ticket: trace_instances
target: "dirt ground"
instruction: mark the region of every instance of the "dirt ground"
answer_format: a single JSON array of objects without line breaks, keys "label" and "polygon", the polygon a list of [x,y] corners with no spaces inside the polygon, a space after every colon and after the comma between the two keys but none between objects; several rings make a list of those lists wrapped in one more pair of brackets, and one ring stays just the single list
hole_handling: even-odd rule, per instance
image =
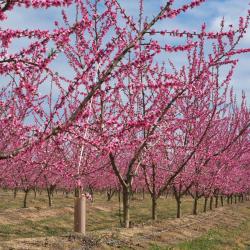
[{"label": "dirt ground", "polygon": [[[80,235],[69,233],[60,236],[23,238],[8,240],[0,242],[0,250],[13,249],[43,250],[48,249],[70,249],[74,250],[83,249],[179,249],[177,245],[180,243],[189,241],[200,237],[206,234],[211,230],[221,229],[219,228],[231,229],[227,231],[232,232],[245,223],[249,223],[250,219],[250,201],[247,202],[224,206],[207,213],[201,213],[196,216],[188,215],[178,219],[167,219],[152,223],[152,222],[142,225],[137,225],[129,229],[116,228],[96,231],[89,233],[84,237]],[[7,209],[0,213],[0,224],[15,224],[26,218],[32,221],[40,220],[49,216],[59,216],[64,214],[73,212],[73,208],[66,207],[66,208],[47,210],[37,208],[19,209]],[[250,249],[250,231],[244,232],[244,236],[236,237],[238,249]],[[229,245],[223,249],[231,249]],[[157,248],[151,247],[157,243]],[[103,209],[99,205],[97,209]]]}]

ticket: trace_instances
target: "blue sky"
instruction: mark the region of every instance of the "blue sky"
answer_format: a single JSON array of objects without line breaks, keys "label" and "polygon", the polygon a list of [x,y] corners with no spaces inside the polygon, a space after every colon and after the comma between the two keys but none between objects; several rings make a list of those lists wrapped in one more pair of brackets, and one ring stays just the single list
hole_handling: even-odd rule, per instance
[{"label": "blue sky", "polygon": [[[226,25],[232,24],[236,25],[240,16],[246,14],[249,7],[248,0],[206,0],[208,1],[199,7],[179,16],[178,18],[157,24],[156,28],[167,29],[176,29],[176,28],[188,30],[199,31],[202,23],[206,22],[208,29],[212,31],[218,30],[220,21],[224,16]],[[47,10],[41,10],[27,9],[16,7],[13,11],[9,12],[7,21],[1,22],[1,28],[10,28],[23,29],[30,28],[51,29],[55,20],[61,20],[60,9],[56,8],[51,8]],[[250,72],[249,68],[250,62],[250,55],[242,55],[233,79],[232,84],[234,87],[236,93],[239,97],[242,90],[246,92],[248,103],[250,103]],[[145,14],[151,19],[158,12],[160,4],[166,2],[163,0],[145,0]],[[128,13],[137,16],[138,10],[138,0],[120,0],[120,4],[126,9]],[[245,48],[250,45],[250,31],[248,31],[245,38],[241,42],[241,47]],[[184,3],[190,2],[192,0],[176,0],[175,6],[177,7]],[[175,59],[177,64],[182,62],[182,58],[177,56]],[[68,66],[60,64],[61,69],[66,70]],[[15,44],[16,49],[24,45],[20,42],[19,44]],[[73,9],[68,8],[68,12],[73,14]]]}]

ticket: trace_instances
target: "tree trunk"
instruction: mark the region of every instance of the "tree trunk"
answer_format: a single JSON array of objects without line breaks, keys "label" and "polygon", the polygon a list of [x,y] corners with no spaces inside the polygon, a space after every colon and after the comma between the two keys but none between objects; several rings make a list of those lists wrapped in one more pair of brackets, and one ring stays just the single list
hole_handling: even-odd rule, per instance
[{"label": "tree trunk", "polygon": [[47,188],[48,199],[49,203],[49,207],[53,206],[52,205],[52,201],[51,192],[49,188]]},{"label": "tree trunk", "polygon": [[237,202],[237,195],[235,195],[235,205]]},{"label": "tree trunk", "polygon": [[125,228],[129,228],[130,224],[130,196],[129,187],[123,187],[123,224]]},{"label": "tree trunk", "polygon": [[216,195],[215,200],[215,208],[219,207],[218,206],[218,195]]},{"label": "tree trunk", "polygon": [[118,195],[119,209],[119,215],[120,225],[122,226],[121,210],[121,192],[120,187],[118,191]]},{"label": "tree trunk", "polygon": [[156,215],[157,211],[156,213],[157,205],[156,190],[156,171],[154,163],[152,166],[153,173],[152,175],[153,179],[152,177],[153,181],[152,179],[153,183],[151,184],[153,184],[152,189],[153,192],[151,196],[152,196],[152,220],[156,220],[157,218],[157,213]]},{"label": "tree trunk", "polygon": [[134,200],[134,193],[135,193],[133,189],[131,187],[130,194],[130,199],[133,200]]},{"label": "tree trunk", "polygon": [[94,190],[92,186],[90,184],[89,187],[90,194],[92,198],[92,203],[94,200]]},{"label": "tree trunk", "polygon": [[181,214],[181,193],[177,191],[178,190],[174,187],[176,186],[173,186],[173,194],[175,198],[176,202],[176,209],[177,207],[176,212],[176,217],[179,218],[180,218]]},{"label": "tree trunk", "polygon": [[107,201],[111,201],[111,194],[108,190],[107,193]]},{"label": "tree trunk", "polygon": [[37,189],[35,188],[33,189],[34,193],[34,199],[36,199],[37,195]]},{"label": "tree trunk", "polygon": [[29,190],[28,188],[28,190],[24,190],[25,193],[23,203],[23,208],[27,208],[27,198]]},{"label": "tree trunk", "polygon": [[176,213],[177,211],[176,216],[178,218],[182,217],[181,216],[181,200],[179,196],[178,198],[176,197],[177,210]]},{"label": "tree trunk", "polygon": [[75,197],[80,197],[80,188],[78,187],[76,187],[74,191],[75,193]]},{"label": "tree trunk", "polygon": [[69,192],[67,190],[65,193],[65,197],[68,198],[69,196]]},{"label": "tree trunk", "polygon": [[207,210],[207,205],[208,197],[205,197],[204,203],[203,212],[206,212]]},{"label": "tree trunk", "polygon": [[210,197],[210,202],[209,207],[211,211],[213,208],[213,196]]},{"label": "tree trunk", "polygon": [[14,200],[16,198],[17,194],[17,188],[14,188]]},{"label": "tree trunk", "polygon": [[116,191],[111,189],[113,188],[109,188],[109,190],[107,190],[107,201],[111,201],[112,198],[115,192]]},{"label": "tree trunk", "polygon": [[197,215],[197,205],[198,199],[196,195],[195,195],[193,204],[193,208],[192,213],[193,215]]},{"label": "tree trunk", "polygon": [[244,200],[244,194],[242,192],[241,197],[241,201],[243,204]]},{"label": "tree trunk", "polygon": [[145,192],[144,187],[142,191],[142,197],[144,201],[145,198]]},{"label": "tree trunk", "polygon": [[224,204],[223,195],[220,196],[221,202],[221,206],[225,205]]},{"label": "tree trunk", "polygon": [[157,218],[157,200],[155,195],[152,195],[152,220],[156,220]]}]

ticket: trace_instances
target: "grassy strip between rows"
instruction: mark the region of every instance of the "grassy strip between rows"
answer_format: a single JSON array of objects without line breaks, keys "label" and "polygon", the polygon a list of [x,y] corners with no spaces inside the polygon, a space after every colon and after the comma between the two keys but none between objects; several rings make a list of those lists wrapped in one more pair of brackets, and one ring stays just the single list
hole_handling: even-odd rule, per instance
[{"label": "grassy strip between rows", "polygon": [[226,227],[220,227],[216,229],[211,230],[206,234],[202,236],[195,239],[189,241],[183,242],[174,246],[161,246],[156,244],[152,244],[150,250],[219,250],[226,249],[239,250],[241,249],[250,250],[250,221],[246,221],[237,228],[233,229]]},{"label": "grassy strip between rows", "polygon": [[[68,197],[64,197],[61,193],[55,194],[53,198],[54,204],[52,208],[48,208],[47,204],[46,193],[44,192],[35,199],[32,192],[29,195],[28,204],[31,209],[25,209],[21,208],[23,196],[23,192],[19,192],[17,197],[14,200],[11,192],[4,192],[0,191],[0,196],[1,200],[0,207],[0,232],[0,243],[16,239],[57,236],[59,237],[72,233],[73,227],[73,209],[74,199],[72,194]],[[220,226],[209,230],[201,236],[197,238],[190,237],[190,241],[184,241],[175,245],[166,245],[168,243],[154,242],[146,248],[153,250],[178,249],[197,250],[246,249],[250,250],[250,206],[246,203],[239,206],[236,204],[224,206],[231,207],[235,214],[233,220],[244,217],[244,220],[239,220],[236,226],[225,226],[222,220]],[[120,228],[119,221],[119,212],[118,197],[114,196],[112,200],[107,203],[105,193],[95,194],[95,202],[87,204],[87,231],[99,234],[99,230],[103,230]],[[143,223],[150,223],[151,208],[151,201],[148,194],[143,201],[140,193],[132,200],[131,207],[131,220],[135,225]],[[175,218],[176,208],[175,200],[171,197],[166,198],[162,197],[158,202],[158,222],[163,222],[167,219]],[[187,215],[191,214],[192,206],[192,198],[184,197],[182,204],[182,215]],[[202,214],[203,201],[201,198],[198,205],[199,214]]]}]

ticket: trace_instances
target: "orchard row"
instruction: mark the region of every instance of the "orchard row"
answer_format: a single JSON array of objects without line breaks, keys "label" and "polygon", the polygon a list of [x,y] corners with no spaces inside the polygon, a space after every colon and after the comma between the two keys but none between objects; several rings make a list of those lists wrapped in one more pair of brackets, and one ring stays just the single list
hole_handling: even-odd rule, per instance
[{"label": "orchard row", "polygon": [[[70,190],[76,190],[77,196],[89,187],[95,190],[106,190],[112,195],[113,190],[122,190],[123,200],[123,225],[128,228],[131,220],[129,215],[131,194],[135,190],[148,190],[152,199],[152,218],[157,219],[157,200],[168,191],[173,193],[177,202],[177,216],[180,216],[180,206],[182,197],[189,193],[194,199],[193,213],[196,214],[198,198],[205,197],[206,201],[211,197],[238,195],[242,197],[250,192],[250,139],[249,135],[250,115],[244,92],[240,100],[236,99],[230,83],[241,54],[249,53],[250,48],[241,48],[240,43],[248,29],[250,12],[246,10],[245,17],[239,17],[238,25],[226,27],[223,19],[217,32],[210,32],[204,23],[199,31],[167,29],[172,20],[203,4],[204,0],[193,0],[186,4],[179,6],[176,0],[168,0],[151,18],[146,16],[146,2],[138,0],[138,14],[130,14],[118,0],[76,0],[74,1],[2,1],[0,15],[1,19],[6,18],[20,6],[39,9],[53,7],[62,10],[62,19],[54,22],[48,30],[34,29],[0,29],[1,48],[0,59],[1,84],[0,103],[0,184],[4,188],[23,189],[26,193],[33,188],[47,189],[49,197],[55,188]],[[25,45],[20,50],[12,47],[18,42]]]}]

